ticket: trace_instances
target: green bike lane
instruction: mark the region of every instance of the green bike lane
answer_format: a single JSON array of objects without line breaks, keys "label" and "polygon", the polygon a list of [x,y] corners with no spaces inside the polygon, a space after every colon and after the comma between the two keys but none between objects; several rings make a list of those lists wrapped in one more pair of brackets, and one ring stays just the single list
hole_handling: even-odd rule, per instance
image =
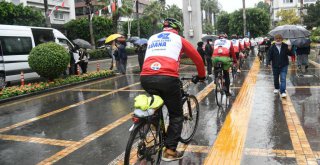
[{"label": "green bike lane", "polygon": [[[139,75],[129,74],[125,76],[118,76],[112,79],[102,81],[85,86],[78,87],[55,94],[9,106],[0,105],[1,119],[0,160],[1,164],[16,164],[22,161],[26,164],[48,163],[61,164],[102,164],[117,163],[117,159],[123,154],[129,134],[128,130],[132,123],[130,119],[134,97],[139,94],[144,93],[139,84]],[[289,151],[293,150],[288,130],[284,116],[280,107],[276,110],[271,110],[280,105],[281,100],[273,95],[271,87],[259,89],[254,100],[253,110],[251,116],[243,160],[243,164],[253,164],[257,162],[275,162],[280,164],[285,163],[296,163],[294,157],[287,157],[263,155],[259,156],[252,151],[266,149]],[[184,160],[164,164],[203,164],[206,157],[217,136],[227,114],[216,106],[214,95],[214,89],[200,101],[200,122],[195,136],[186,150]],[[234,100],[250,67],[247,67],[241,74],[239,80],[233,86],[234,95],[231,99]],[[190,75],[195,74],[195,68],[190,65],[182,69],[182,75]],[[198,84],[193,86],[190,92],[195,94],[205,88],[206,84]],[[266,85],[265,76],[261,76],[261,83],[258,77],[257,84]],[[270,118],[270,111],[279,112]],[[274,103],[274,108],[270,108],[267,102]],[[212,82],[212,78],[208,79],[207,85]],[[246,62],[251,65],[251,58]],[[264,99],[268,97],[274,99]],[[262,139],[256,137],[263,137]]]}]

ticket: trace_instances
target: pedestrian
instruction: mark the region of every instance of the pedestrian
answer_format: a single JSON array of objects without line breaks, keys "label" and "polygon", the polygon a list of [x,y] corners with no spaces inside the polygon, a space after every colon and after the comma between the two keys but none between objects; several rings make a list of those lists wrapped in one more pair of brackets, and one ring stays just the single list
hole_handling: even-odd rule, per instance
[{"label": "pedestrian", "polygon": [[202,59],[204,64],[206,65],[205,58],[206,58],[206,54],[204,50],[203,49],[203,44],[205,44],[201,41],[197,43],[197,47],[198,45],[197,50],[200,55]]},{"label": "pedestrian", "polygon": [[307,71],[308,67],[308,56],[310,53],[310,44],[307,45],[299,47],[298,46],[296,50],[297,58],[298,69],[301,71],[301,66],[303,65],[305,66],[305,70],[307,73],[308,69]]},{"label": "pedestrian", "polygon": [[142,67],[144,62],[145,55],[147,46],[147,44],[142,44],[144,45],[136,45],[136,50],[135,50],[138,55],[138,59],[140,70],[141,71],[142,71]]},{"label": "pedestrian", "polygon": [[125,39],[119,38],[118,40],[117,38],[116,44],[119,62],[117,63],[119,63],[118,67],[118,71],[122,74],[126,74],[127,59],[127,55],[125,47],[126,47]]},{"label": "pedestrian", "polygon": [[[270,48],[268,53],[267,68],[269,65],[271,61],[272,63],[272,67],[274,82],[274,88],[275,86],[274,93],[276,94],[280,92],[281,97],[284,98],[286,97],[286,77],[288,69],[289,61],[288,56],[291,56],[291,50],[289,50],[288,45],[285,43],[281,41],[283,41],[283,37],[279,34],[278,34],[274,36],[275,42]],[[280,84],[279,81],[279,77],[280,79]]]},{"label": "pedestrian", "polygon": [[79,50],[80,60],[79,64],[81,68],[83,74],[87,73],[87,69],[88,63],[89,57],[90,59],[89,53],[88,53],[86,48],[82,48]]},{"label": "pedestrian", "polygon": [[210,76],[212,73],[212,59],[213,49],[211,43],[212,45],[212,40],[210,39],[208,39],[206,44],[205,47],[206,60],[207,66],[207,76]]}]

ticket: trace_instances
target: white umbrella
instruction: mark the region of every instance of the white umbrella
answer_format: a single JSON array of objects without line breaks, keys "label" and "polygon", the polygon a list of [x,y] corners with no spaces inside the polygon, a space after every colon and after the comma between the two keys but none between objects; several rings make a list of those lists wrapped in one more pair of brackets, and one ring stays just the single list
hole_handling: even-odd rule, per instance
[{"label": "white umbrella", "polygon": [[279,26],[272,30],[268,33],[269,35],[274,36],[277,34],[279,34],[284,38],[292,39],[295,38],[302,38],[310,36],[311,33],[303,27],[298,25],[281,25],[283,26]]}]

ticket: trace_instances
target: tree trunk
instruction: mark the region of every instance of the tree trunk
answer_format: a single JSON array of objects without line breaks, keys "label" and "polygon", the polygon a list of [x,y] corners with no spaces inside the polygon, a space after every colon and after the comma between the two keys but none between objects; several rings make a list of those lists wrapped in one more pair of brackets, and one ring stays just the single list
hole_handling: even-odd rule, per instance
[{"label": "tree trunk", "polygon": [[88,20],[89,18],[89,28],[91,43],[92,47],[95,51],[95,41],[93,33],[92,19],[94,19],[92,17],[94,16],[91,16],[91,7],[93,7],[89,5],[88,7],[89,11]]},{"label": "tree trunk", "polygon": [[140,1],[136,0],[136,12],[137,26],[137,32],[139,38],[140,36],[140,28],[139,13],[139,2]]},{"label": "tree trunk", "polygon": [[50,18],[49,16],[48,18],[48,1],[46,0],[44,0],[44,7],[45,13],[46,27],[51,27]]},{"label": "tree trunk", "polygon": [[246,18],[245,5],[245,0],[242,0],[243,4],[243,29],[244,37],[247,33],[246,22]]}]

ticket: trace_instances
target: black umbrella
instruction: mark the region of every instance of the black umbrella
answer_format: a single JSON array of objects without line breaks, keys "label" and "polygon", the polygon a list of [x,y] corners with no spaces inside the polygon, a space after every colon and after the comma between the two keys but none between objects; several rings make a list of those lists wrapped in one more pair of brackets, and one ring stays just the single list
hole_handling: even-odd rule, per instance
[{"label": "black umbrella", "polygon": [[134,44],[137,45],[141,45],[139,46],[146,44],[147,44],[148,40],[144,38],[142,38],[140,39],[135,41]]},{"label": "black umbrella", "polygon": [[310,45],[311,41],[309,38],[300,38],[296,39],[292,39],[290,40],[291,44],[296,46],[299,47],[306,47]]},{"label": "black umbrella", "polygon": [[311,33],[303,27],[302,26],[294,25],[283,25],[275,28],[268,33],[269,35],[274,36],[277,34],[279,34],[284,38],[292,39],[297,38],[302,38],[310,36]]},{"label": "black umbrella", "polygon": [[92,47],[90,43],[82,39],[77,39],[73,40],[73,43],[77,45],[81,48],[84,48],[91,49]]},{"label": "black umbrella", "polygon": [[216,41],[214,40],[218,39],[218,36],[214,35],[207,35],[201,38],[203,42],[205,42],[209,39],[213,40],[211,41]]},{"label": "black umbrella", "polygon": [[106,38],[107,37],[102,37],[104,38],[101,38],[97,41],[100,42],[105,42]]},{"label": "black umbrella", "polygon": [[133,43],[137,40],[140,39],[139,37],[135,36],[131,37],[126,41]]}]

